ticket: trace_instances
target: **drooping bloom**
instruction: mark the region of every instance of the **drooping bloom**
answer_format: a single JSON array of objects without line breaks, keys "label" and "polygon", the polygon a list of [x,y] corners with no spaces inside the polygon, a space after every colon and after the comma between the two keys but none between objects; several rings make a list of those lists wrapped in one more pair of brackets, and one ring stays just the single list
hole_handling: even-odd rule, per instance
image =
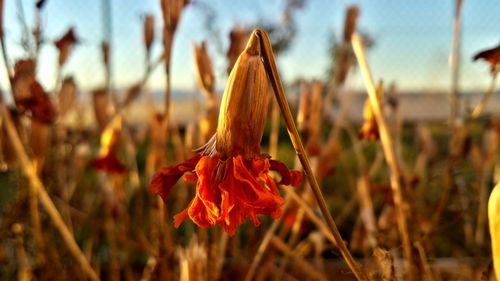
[{"label": "drooping bloom", "polygon": [[186,181],[196,182],[196,195],[187,208],[173,218],[176,228],[188,217],[197,225],[205,228],[219,225],[232,236],[240,225],[249,217],[255,225],[259,225],[258,215],[271,215],[275,220],[282,215],[281,206],[284,202],[269,171],[277,171],[281,176],[280,184],[297,186],[301,180],[301,174],[297,171],[290,171],[284,164],[265,155],[260,154],[260,146],[269,100],[269,92],[267,76],[260,56],[261,52],[258,37],[254,34],[250,39],[245,49],[238,59],[229,77],[222,101],[218,121],[217,131],[210,141],[201,148],[194,157],[181,164],[161,168],[153,177],[150,183],[150,190],[166,200],[173,186],[183,175]]}]

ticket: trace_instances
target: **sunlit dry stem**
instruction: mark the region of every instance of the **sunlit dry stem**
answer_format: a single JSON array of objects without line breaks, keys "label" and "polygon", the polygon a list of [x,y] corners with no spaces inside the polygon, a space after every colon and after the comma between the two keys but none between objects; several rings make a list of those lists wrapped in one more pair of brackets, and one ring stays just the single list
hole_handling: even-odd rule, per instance
[{"label": "sunlit dry stem", "polygon": [[263,59],[266,70],[269,77],[278,103],[290,136],[291,141],[297,155],[302,165],[318,204],[330,230],[335,238],[340,251],[350,269],[351,269],[358,280],[368,280],[367,276],[363,269],[357,264],[347,248],[329,211],[318,183],[314,175],[298,132],[294,122],[293,117],[286,98],[283,86],[280,79],[272,51],[271,44],[268,36],[263,30],[255,29],[253,36],[259,36],[261,43],[263,54]]},{"label": "sunlit dry stem", "polygon": [[398,167],[397,160],[394,150],[393,141],[388,126],[377,97],[377,91],[366,58],[362,41],[358,33],[353,33],[351,41],[362,75],[364,79],[368,94],[377,123],[379,129],[382,146],[388,164],[390,169],[390,179],[394,203],[397,210],[397,221],[402,241],[404,254],[406,259],[407,280],[413,280],[413,272],[412,255],[411,242],[408,230],[406,217],[404,209],[405,203],[402,193],[402,189],[400,181],[400,172]]}]

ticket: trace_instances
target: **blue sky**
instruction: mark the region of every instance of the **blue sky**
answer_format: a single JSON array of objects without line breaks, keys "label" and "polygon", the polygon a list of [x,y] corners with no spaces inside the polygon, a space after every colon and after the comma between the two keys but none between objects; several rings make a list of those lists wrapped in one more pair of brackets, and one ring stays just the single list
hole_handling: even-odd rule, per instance
[{"label": "blue sky", "polygon": [[[304,8],[296,12],[298,34],[291,49],[279,58],[279,66],[285,81],[292,81],[298,77],[311,78],[323,78],[328,65],[328,40],[331,33],[341,34],[345,8],[351,4],[359,5],[361,12],[359,27],[375,37],[376,45],[369,53],[369,59],[374,76],[390,82],[395,81],[401,89],[420,90],[449,89],[450,74],[448,63],[451,37],[451,28],[454,0],[389,1],[308,0]],[[75,50],[64,70],[64,74],[73,74],[82,89],[90,89],[103,85],[103,70],[100,60],[100,42],[102,37],[101,18],[101,0],[48,0],[43,16],[45,36],[51,42],[65,32],[69,26],[75,26],[77,33],[84,41]],[[162,23],[159,0],[112,0],[113,12],[113,53],[114,83],[117,88],[127,87],[139,79],[143,71],[142,23],[140,16],[145,13],[152,13],[156,16],[157,38],[160,39]],[[461,83],[463,89],[486,89],[489,78],[486,63],[471,63],[471,56],[479,50],[495,46],[500,43],[500,0],[485,0],[479,1],[465,0],[463,18],[462,70]],[[190,90],[195,88],[191,42],[208,39],[204,21],[204,5],[196,4],[186,8],[179,26],[173,51],[172,72],[172,85],[174,89]],[[217,16],[216,26],[220,29],[223,49],[228,48],[227,34],[234,24],[251,25],[263,18],[271,20],[279,18],[284,1],[258,0],[197,0],[202,3],[210,5]],[[5,0],[5,30],[9,54],[12,60],[22,58],[25,54],[18,44],[21,32],[19,27],[15,2],[21,0]],[[39,80],[49,89],[53,88],[57,52],[52,44],[46,44],[41,50],[38,73]],[[225,81],[226,61],[211,39],[209,47],[218,76],[218,87],[222,88]],[[164,77],[162,66],[152,76],[148,86],[153,89],[162,89]],[[33,0],[22,0],[28,24],[33,22]],[[359,75],[352,75],[348,82],[352,87],[362,87],[362,81]],[[3,66],[0,70],[0,86],[6,89],[7,81]],[[158,40],[154,48],[154,53],[160,53],[162,43]]]}]

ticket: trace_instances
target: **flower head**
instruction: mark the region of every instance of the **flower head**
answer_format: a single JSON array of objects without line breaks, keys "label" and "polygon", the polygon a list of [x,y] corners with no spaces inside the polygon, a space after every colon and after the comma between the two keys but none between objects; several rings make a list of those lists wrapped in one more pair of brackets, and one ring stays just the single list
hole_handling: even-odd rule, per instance
[{"label": "flower head", "polygon": [[194,157],[181,164],[161,168],[153,177],[150,183],[150,190],[166,200],[174,184],[184,175],[184,180],[196,183],[196,195],[187,208],[173,218],[176,228],[188,217],[200,227],[211,227],[219,224],[228,234],[234,234],[239,226],[249,217],[255,225],[259,224],[258,215],[270,215],[275,219],[282,215],[281,206],[284,202],[269,171],[277,171],[281,176],[280,184],[297,186],[302,179],[299,171],[291,171],[282,163],[260,153],[260,146],[268,105],[269,90],[267,76],[260,55],[261,50],[258,37],[254,34],[250,39],[245,49],[238,59],[229,77],[222,101],[216,134],[206,145],[199,149]]},{"label": "flower head", "polygon": [[74,31],[74,28],[72,27],[59,39],[56,41],[54,43],[56,47],[59,51],[59,56],[58,61],[60,66],[64,65],[68,58],[74,45],[78,43],[79,40]]}]

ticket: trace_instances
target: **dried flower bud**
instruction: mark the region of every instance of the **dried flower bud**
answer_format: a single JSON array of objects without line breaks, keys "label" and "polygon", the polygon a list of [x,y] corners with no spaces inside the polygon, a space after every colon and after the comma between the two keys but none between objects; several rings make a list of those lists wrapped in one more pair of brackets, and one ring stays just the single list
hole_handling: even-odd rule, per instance
[{"label": "dried flower bud", "polygon": [[93,102],[94,110],[96,121],[100,130],[102,131],[105,127],[108,122],[110,117],[108,113],[109,100],[105,89],[98,89],[93,92]]},{"label": "dried flower bud", "polygon": [[59,113],[61,117],[65,115],[74,106],[77,95],[77,87],[75,82],[74,81],[73,77],[69,77],[64,79],[62,83],[61,89],[58,96],[59,100]]},{"label": "dried flower bud", "polygon": [[193,44],[194,57],[195,61],[196,75],[196,80],[200,88],[203,89],[203,93],[209,97],[213,96],[213,94],[215,83],[215,76],[213,72],[211,60],[207,53],[206,46],[206,42],[202,42],[199,46]]},{"label": "dried flower bud", "polygon": [[236,154],[240,154],[247,158],[258,155],[260,151],[260,144],[263,133],[264,125],[266,119],[269,100],[269,88],[268,81],[265,69],[261,59],[261,48],[258,37],[254,34],[250,39],[245,49],[238,59],[229,77],[222,101],[219,115],[216,139],[216,144],[217,152],[226,157],[232,156]]},{"label": "dried flower bud", "polygon": [[147,52],[149,52],[152,44],[154,40],[154,35],[155,27],[154,29],[155,21],[154,15],[150,14],[146,14],[148,15],[145,15],[143,21],[144,37],[144,41],[145,47]]},{"label": "dried flower bud", "polygon": [[161,0],[161,5],[163,17],[165,24],[166,28],[170,30],[171,31],[175,31],[176,29],[181,16],[182,10],[188,3],[189,5],[189,0]]},{"label": "dried flower bud", "polygon": [[230,46],[227,52],[228,66],[227,70],[229,74],[234,66],[237,59],[244,49],[247,41],[250,34],[247,30],[236,27],[232,29],[229,35],[230,39]]},{"label": "dried flower bud", "polygon": [[483,59],[488,62],[492,74],[496,72],[500,71],[500,45],[496,47],[491,49],[481,51],[475,55],[474,54],[473,60],[475,61],[481,59]]},{"label": "dried flower bud", "polygon": [[64,65],[68,58],[74,45],[78,43],[78,39],[76,35],[75,34],[74,29],[72,26],[61,38],[56,41],[55,42],[55,46],[58,48],[59,52],[59,56],[58,60],[59,66],[60,66]]}]

